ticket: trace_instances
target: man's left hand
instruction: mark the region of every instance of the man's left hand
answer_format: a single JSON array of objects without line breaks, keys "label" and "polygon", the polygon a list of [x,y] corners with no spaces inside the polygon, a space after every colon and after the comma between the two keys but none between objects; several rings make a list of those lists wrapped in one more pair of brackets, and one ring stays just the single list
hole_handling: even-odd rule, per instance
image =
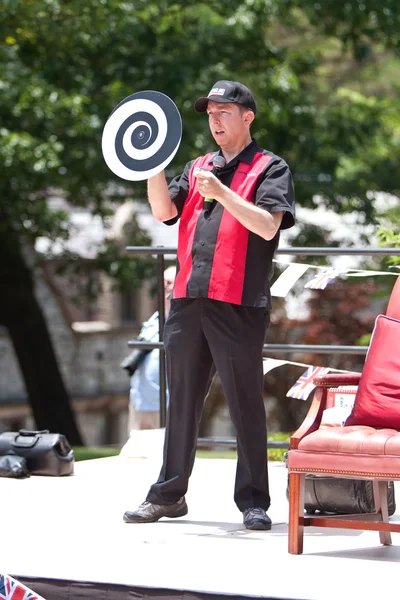
[{"label": "man's left hand", "polygon": [[214,174],[209,171],[204,170],[200,170],[194,174],[197,179],[197,188],[199,192],[203,197],[207,198],[211,198],[217,200],[222,191],[225,186],[220,182]]}]

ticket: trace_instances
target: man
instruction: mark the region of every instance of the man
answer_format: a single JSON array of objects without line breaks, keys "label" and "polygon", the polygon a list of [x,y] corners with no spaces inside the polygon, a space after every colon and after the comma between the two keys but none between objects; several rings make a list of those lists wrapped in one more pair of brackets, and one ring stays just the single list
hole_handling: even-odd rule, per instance
[{"label": "man", "polygon": [[[151,486],[145,502],[136,511],[124,513],[124,521],[134,523],[158,521],[161,517],[179,517],[188,513],[185,496],[194,461],[199,423],[214,364],[220,376],[237,436],[238,460],[234,494],[235,503],[243,514],[245,528],[269,530],[272,523],[266,512],[270,505],[267,464],[267,436],[263,392],[262,352],[271,304],[269,285],[273,256],[279,242],[279,231],[294,225],[294,191],[289,167],[281,158],[259,147],[249,134],[256,112],[256,104],[251,91],[241,83],[223,80],[216,83],[207,96],[196,101],[194,110],[208,113],[210,131],[220,150],[188,163],[182,175],[175,178],[168,186],[163,172],[148,180],[148,198],[155,218],[168,224],[180,221],[177,257],[178,264],[170,311],[164,332],[170,400],[165,437],[163,465],[157,482]],[[223,157],[225,164],[218,172],[212,166],[216,155]]]},{"label": "man", "polygon": [[[149,351],[143,350],[139,353],[143,356],[139,365],[131,375],[130,397],[128,423],[128,437],[132,430],[155,429],[160,427],[160,390],[159,349]],[[142,325],[138,339],[154,342],[159,342],[159,327],[158,310]],[[165,314],[168,315],[170,306],[170,296],[172,292],[177,267],[171,266],[164,271],[164,298]],[[129,371],[132,361],[131,356],[135,361],[138,351],[136,350],[120,365]]]}]

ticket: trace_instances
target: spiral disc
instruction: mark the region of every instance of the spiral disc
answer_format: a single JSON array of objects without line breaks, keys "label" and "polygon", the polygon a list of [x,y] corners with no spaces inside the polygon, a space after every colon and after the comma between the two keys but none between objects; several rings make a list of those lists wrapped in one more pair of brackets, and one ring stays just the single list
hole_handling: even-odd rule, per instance
[{"label": "spiral disc", "polygon": [[121,178],[130,181],[139,181],[147,179],[162,171],[171,162],[179,147],[182,134],[182,121],[178,110],[175,104],[168,96],[156,91],[142,91],[129,96],[119,103],[109,117],[103,129],[102,142],[102,151],[106,163],[112,172]]}]

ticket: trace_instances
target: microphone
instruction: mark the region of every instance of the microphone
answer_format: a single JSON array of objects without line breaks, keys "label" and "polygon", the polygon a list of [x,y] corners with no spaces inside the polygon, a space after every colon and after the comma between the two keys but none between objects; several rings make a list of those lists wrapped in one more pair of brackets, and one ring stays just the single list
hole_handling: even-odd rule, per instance
[{"label": "microphone", "polygon": [[[212,175],[218,176],[219,171],[225,166],[226,162],[225,158],[221,155],[216,155],[213,160],[213,167],[211,171]],[[208,210],[214,205],[212,204],[216,201],[212,198],[204,198],[204,202],[203,209]]]}]

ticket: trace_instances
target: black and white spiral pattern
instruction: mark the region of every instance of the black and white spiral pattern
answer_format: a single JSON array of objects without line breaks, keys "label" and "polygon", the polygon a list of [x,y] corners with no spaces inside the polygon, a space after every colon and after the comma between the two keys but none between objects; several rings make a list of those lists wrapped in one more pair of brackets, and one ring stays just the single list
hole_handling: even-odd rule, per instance
[{"label": "black and white spiral pattern", "polygon": [[175,104],[168,96],[156,91],[143,91],[127,97],[112,112],[105,125],[102,138],[102,150],[105,161],[112,172],[123,179],[131,181],[138,181],[148,179],[161,171],[170,163],[177,151],[180,144],[182,132],[182,124],[179,112]]}]

